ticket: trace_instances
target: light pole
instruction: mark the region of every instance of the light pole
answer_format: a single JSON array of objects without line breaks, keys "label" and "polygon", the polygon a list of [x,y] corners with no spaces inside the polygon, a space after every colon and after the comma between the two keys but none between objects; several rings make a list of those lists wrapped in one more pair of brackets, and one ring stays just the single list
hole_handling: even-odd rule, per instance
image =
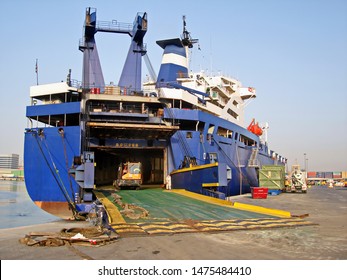
[{"label": "light pole", "polygon": [[306,167],[307,169],[306,164],[306,153],[304,153],[304,169],[305,167],[304,171],[307,172],[307,170]]}]

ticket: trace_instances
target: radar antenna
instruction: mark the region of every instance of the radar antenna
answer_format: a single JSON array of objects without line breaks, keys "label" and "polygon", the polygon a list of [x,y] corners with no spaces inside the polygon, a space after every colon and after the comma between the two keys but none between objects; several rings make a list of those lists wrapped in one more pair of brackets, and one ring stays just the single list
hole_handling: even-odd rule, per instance
[{"label": "radar antenna", "polygon": [[184,14],[182,18],[183,20],[183,32],[181,38],[183,45],[189,48],[192,48],[193,46],[193,44],[198,43],[198,39],[192,39],[190,32],[187,31],[186,26],[186,17]]}]

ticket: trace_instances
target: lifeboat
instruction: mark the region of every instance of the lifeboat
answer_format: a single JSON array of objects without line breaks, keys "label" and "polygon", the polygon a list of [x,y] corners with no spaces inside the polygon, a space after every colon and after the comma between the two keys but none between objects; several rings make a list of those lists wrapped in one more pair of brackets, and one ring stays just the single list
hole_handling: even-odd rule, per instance
[{"label": "lifeboat", "polygon": [[263,134],[263,130],[261,128],[258,124],[259,123],[255,123],[255,119],[254,118],[248,127],[247,126],[247,130],[248,130],[254,134],[258,136],[261,136]]}]

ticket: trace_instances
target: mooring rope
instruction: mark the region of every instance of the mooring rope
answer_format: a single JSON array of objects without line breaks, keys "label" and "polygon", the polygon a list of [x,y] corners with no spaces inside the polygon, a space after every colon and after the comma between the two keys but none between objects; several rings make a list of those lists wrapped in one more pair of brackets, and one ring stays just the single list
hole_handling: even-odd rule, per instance
[{"label": "mooring rope", "polygon": [[[149,211],[144,208],[137,205],[125,203],[122,202],[122,198],[120,195],[116,194],[111,194],[112,197],[114,201],[114,203],[118,204],[123,210],[120,211],[120,213],[131,219],[139,219],[148,217],[149,213]],[[141,213],[139,213],[135,211],[139,211]]]}]

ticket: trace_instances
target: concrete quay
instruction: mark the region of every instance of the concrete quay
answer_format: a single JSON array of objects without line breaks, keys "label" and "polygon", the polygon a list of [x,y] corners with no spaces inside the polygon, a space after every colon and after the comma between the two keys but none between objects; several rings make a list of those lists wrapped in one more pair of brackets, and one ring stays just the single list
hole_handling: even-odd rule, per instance
[{"label": "concrete quay", "polygon": [[316,224],[308,226],[245,230],[238,230],[218,232],[208,232],[184,233],[169,235],[135,236],[122,237],[112,243],[99,247],[74,245],[70,246],[50,247],[45,246],[41,247],[28,246],[20,243],[19,239],[31,232],[59,232],[64,228],[91,227],[88,222],[67,221],[63,220],[51,223],[0,230],[0,260],[80,260],[84,259],[97,260],[347,260],[347,188],[337,187],[331,189],[323,186],[314,186],[308,190],[307,194],[297,193],[285,193],[274,196],[270,195],[265,199],[252,199],[250,194],[243,195],[234,197],[232,201],[288,211],[294,216],[304,216],[304,219]]}]

